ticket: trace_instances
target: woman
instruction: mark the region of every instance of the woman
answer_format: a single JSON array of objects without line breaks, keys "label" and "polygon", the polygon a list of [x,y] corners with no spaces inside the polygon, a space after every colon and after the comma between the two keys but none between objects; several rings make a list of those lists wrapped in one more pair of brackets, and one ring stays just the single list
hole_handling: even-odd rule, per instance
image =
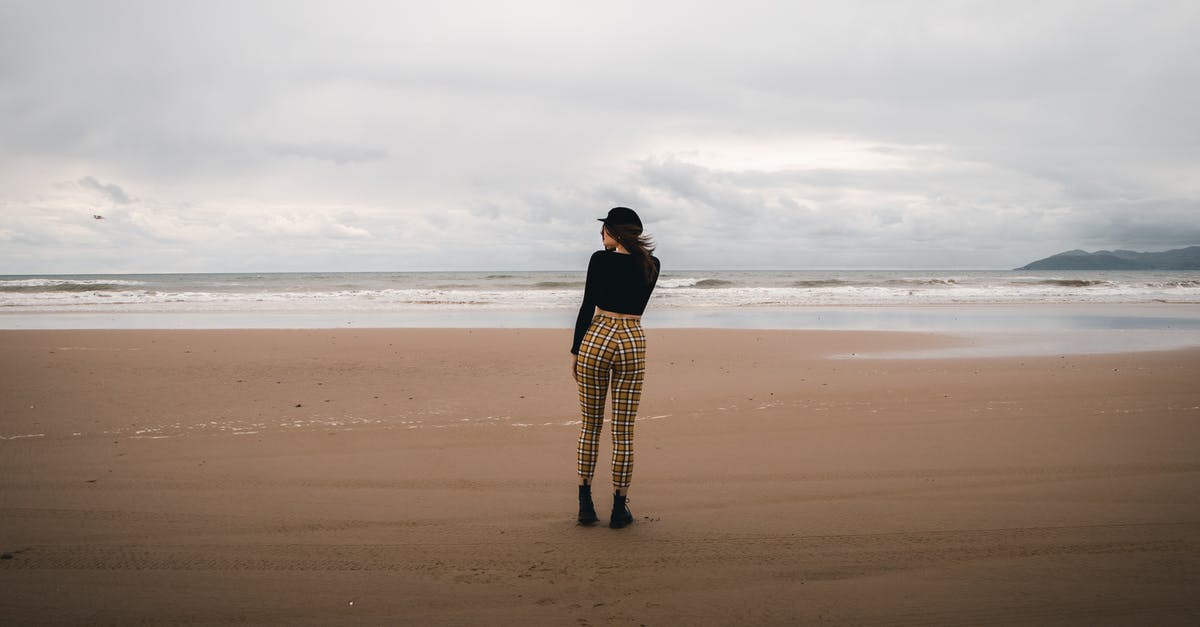
[{"label": "woman", "polygon": [[578,444],[579,504],[579,524],[590,525],[598,520],[591,497],[591,482],[596,464],[606,396],[611,381],[613,403],[612,432],[612,477],[614,489],[613,507],[609,527],[619,529],[634,521],[626,503],[633,468],[633,432],[645,371],[645,340],[640,319],[658,279],[660,263],[652,254],[654,248],[650,239],[642,234],[642,224],[636,212],[626,207],[615,207],[601,220],[604,249],[593,254],[589,263],[583,301],[576,321],[571,361],[572,373],[578,385],[581,410],[581,433]]}]

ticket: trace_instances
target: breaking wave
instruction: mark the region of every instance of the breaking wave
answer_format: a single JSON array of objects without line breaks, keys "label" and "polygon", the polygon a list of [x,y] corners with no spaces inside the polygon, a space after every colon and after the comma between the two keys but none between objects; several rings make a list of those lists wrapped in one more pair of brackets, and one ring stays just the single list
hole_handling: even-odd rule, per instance
[{"label": "breaking wave", "polygon": [[657,287],[669,289],[692,288],[710,289],[731,287],[737,284],[731,280],[711,278],[662,278],[657,282]]},{"label": "breaking wave", "polygon": [[99,292],[124,291],[131,287],[146,285],[140,281],[100,279],[91,280],[87,279],[39,279],[0,280],[0,292],[19,293],[83,292]]},{"label": "breaking wave", "polygon": [[840,287],[852,285],[855,283],[838,279],[821,279],[817,280],[799,280],[792,283],[792,287],[803,288],[817,288]]},{"label": "breaking wave", "polygon": [[1040,285],[1044,285],[1060,287],[1090,287],[1110,285],[1110,282],[1102,280],[1070,279],[1046,279],[1044,280],[1036,281],[1035,284]]}]

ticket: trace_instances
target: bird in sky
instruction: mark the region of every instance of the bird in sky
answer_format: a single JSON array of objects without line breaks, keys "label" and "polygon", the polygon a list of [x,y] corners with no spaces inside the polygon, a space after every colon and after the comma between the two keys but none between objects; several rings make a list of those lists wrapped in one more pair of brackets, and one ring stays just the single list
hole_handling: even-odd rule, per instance
[{"label": "bird in sky", "polygon": [[102,215],[98,214],[93,214],[94,215],[92,217],[96,220],[103,220],[106,218]]}]

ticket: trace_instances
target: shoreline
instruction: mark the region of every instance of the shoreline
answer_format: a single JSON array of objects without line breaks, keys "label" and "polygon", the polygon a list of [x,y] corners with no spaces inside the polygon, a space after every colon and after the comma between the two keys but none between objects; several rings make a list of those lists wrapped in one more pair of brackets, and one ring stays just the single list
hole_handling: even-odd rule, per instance
[{"label": "shoreline", "polygon": [[[650,311],[643,321],[647,330],[663,329],[789,331],[858,331],[931,333],[955,338],[955,345],[912,351],[900,356],[877,352],[872,355],[923,358],[1122,353],[1183,349],[1200,346],[1200,303],[1139,303],[1117,304],[1094,303],[1042,304],[942,304],[847,306],[817,305],[809,307],[667,308]],[[488,309],[431,307],[426,309],[385,312],[339,311],[317,312],[260,312],[28,313],[0,312],[0,331],[117,330],[256,330],[520,329],[533,330],[569,329],[574,322],[575,309]]]}]

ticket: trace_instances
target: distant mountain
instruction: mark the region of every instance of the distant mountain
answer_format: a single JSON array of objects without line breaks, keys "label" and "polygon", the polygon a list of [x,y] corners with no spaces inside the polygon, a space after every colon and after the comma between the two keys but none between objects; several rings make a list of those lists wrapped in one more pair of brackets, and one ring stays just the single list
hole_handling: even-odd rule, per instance
[{"label": "distant mountain", "polygon": [[1200,270],[1200,246],[1192,246],[1184,248],[1160,252],[1140,252],[1124,250],[1088,252],[1081,250],[1074,250],[1061,253],[1025,265],[1017,270]]}]

